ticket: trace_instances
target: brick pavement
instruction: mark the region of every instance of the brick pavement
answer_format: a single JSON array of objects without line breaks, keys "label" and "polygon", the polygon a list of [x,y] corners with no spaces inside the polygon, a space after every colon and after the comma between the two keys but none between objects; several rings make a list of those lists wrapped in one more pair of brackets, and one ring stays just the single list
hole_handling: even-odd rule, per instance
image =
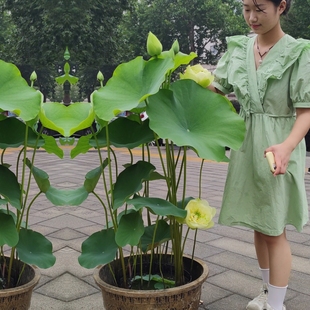
[{"label": "brick pavement", "polygon": [[[46,235],[53,242],[54,250],[57,260],[55,265],[51,269],[41,270],[42,276],[39,284],[34,291],[30,310],[76,310],[89,309],[96,310],[103,309],[101,294],[93,280],[92,275],[93,271],[80,267],[77,260],[80,250],[81,243],[92,233],[100,229],[104,223],[103,212],[97,204],[95,198],[89,197],[80,207],[61,207],[53,206],[43,197],[32,207],[30,224],[35,229]],[[203,287],[202,295],[203,305],[198,309],[203,310],[239,310],[244,309],[248,301],[258,294],[260,286],[260,274],[258,270],[253,243],[253,233],[249,229],[237,227],[225,227],[217,224],[212,229],[199,232],[196,256],[207,262],[210,270],[209,276]],[[302,233],[297,233],[293,228],[288,228],[288,238],[291,243],[293,258],[293,270],[286,300],[287,310],[305,310],[310,308],[310,225],[308,224]],[[65,158],[60,160],[54,156],[41,151],[37,155],[36,165],[49,173],[51,184],[56,187],[73,188],[82,184],[87,171],[97,166],[97,157],[95,152],[89,152],[84,155],[80,155],[73,160],[69,159],[69,148],[65,148]],[[207,199],[211,205],[219,210],[227,169],[227,163],[206,162],[204,167],[203,182],[203,198]],[[190,172],[188,186],[192,196],[197,195],[199,163],[192,155],[189,164]],[[310,175],[306,174],[305,181],[309,200],[310,192]],[[153,193],[157,195],[161,190],[161,184],[152,187]],[[310,167],[310,158],[307,156],[307,167]],[[15,157],[18,152],[13,152],[10,156]]]}]

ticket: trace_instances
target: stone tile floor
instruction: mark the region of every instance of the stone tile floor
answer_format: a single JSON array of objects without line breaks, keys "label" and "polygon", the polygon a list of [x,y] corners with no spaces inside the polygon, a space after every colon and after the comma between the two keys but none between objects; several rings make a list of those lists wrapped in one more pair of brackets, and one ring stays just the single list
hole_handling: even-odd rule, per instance
[{"label": "stone tile floor", "polygon": [[[92,277],[93,270],[82,268],[78,263],[81,243],[92,233],[100,229],[104,223],[103,212],[97,204],[95,198],[89,197],[80,207],[61,207],[53,206],[43,197],[33,206],[30,225],[45,235],[53,242],[54,250],[57,260],[55,265],[51,269],[41,270],[42,276],[39,284],[34,291],[30,310],[77,310],[88,309],[96,310],[103,309],[102,297]],[[258,270],[253,243],[253,233],[249,229],[237,227],[225,227],[217,224],[211,230],[199,232],[196,256],[207,262],[210,270],[209,277],[203,286],[202,297],[203,303],[199,310],[239,310],[244,309],[248,301],[258,294],[260,286],[260,274]],[[293,270],[286,300],[287,310],[305,310],[310,309],[310,226],[309,223],[301,234],[288,227],[288,237],[291,243],[293,258]],[[85,155],[80,155],[73,160],[69,159],[70,148],[65,148],[65,158],[61,161],[54,156],[43,152],[38,152],[36,165],[49,173],[51,185],[58,187],[73,188],[83,183],[86,172],[97,166],[97,158],[96,153],[90,152]],[[227,168],[227,163],[206,162],[204,166],[203,183],[203,198],[207,199],[211,205],[219,210],[221,202]],[[200,163],[193,154],[190,158],[190,167],[189,190],[192,196],[197,195],[198,174]],[[305,183],[309,200],[310,197],[310,174],[305,174]],[[158,184],[152,187],[153,194],[160,193],[162,185]],[[10,154],[12,159],[17,155],[17,151]],[[307,167],[310,167],[310,158],[307,156]],[[127,159],[124,151],[124,156],[124,163]]]}]

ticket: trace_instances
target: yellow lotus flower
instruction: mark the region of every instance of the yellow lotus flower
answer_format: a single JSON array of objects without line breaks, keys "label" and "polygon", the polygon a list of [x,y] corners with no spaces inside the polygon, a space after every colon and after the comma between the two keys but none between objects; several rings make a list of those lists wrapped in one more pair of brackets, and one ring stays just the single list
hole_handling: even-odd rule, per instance
[{"label": "yellow lotus flower", "polygon": [[191,79],[193,80],[200,85],[205,88],[210,85],[213,81],[214,77],[210,71],[204,68],[199,64],[192,66],[188,65],[184,73],[185,74],[180,73],[180,79]]},{"label": "yellow lotus flower", "polygon": [[148,54],[152,57],[160,55],[162,53],[162,49],[163,49],[162,45],[158,38],[151,32],[149,32],[147,40],[147,50]]},{"label": "yellow lotus flower", "polygon": [[190,201],[189,202],[185,208],[186,211],[187,209],[187,215],[185,219],[186,224],[192,229],[206,229],[210,228],[214,226],[214,222],[212,220],[214,216],[216,213],[216,209],[210,206],[208,202],[206,200],[198,199],[194,199]]}]

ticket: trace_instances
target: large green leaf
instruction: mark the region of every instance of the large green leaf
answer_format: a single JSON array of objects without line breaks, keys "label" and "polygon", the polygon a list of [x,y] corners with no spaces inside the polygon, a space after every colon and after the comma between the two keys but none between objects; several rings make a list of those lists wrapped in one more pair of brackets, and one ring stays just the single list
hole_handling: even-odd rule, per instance
[{"label": "large green leaf", "polygon": [[65,137],[69,137],[77,131],[87,128],[91,126],[94,120],[94,114],[93,109],[91,104],[87,102],[82,102],[74,103],[68,106],[55,102],[49,102],[43,104],[40,113],[40,120],[43,126],[50,129],[54,130],[58,132]]},{"label": "large green leaf", "polygon": [[12,206],[20,210],[21,208],[21,192],[20,185],[14,173],[4,165],[0,165],[0,195],[4,197]]},{"label": "large green leaf", "polygon": [[154,213],[161,216],[173,216],[183,218],[187,215],[187,211],[181,209],[169,202],[163,199],[150,197],[136,197],[127,201],[128,204],[130,204],[134,205],[137,210],[139,210],[144,207],[148,207]]},{"label": "large green leaf", "polygon": [[182,65],[186,65],[190,63],[193,59],[197,57],[197,54],[193,52],[192,52],[189,54],[185,54],[181,52],[179,52],[175,55],[173,49],[170,49],[172,50],[162,52],[161,55],[158,56],[158,58],[164,58],[171,57],[171,53],[173,55],[174,61],[174,69],[173,67],[172,72],[174,71]]},{"label": "large green leaf", "polygon": [[43,96],[40,92],[29,87],[25,79],[23,79],[18,68],[14,65],[0,60],[0,112],[5,111],[10,111],[19,116],[22,120],[26,122],[34,119],[38,116]]},{"label": "large green leaf", "polygon": [[154,94],[158,91],[165,79],[166,73],[174,67],[174,63],[173,58],[158,59],[158,58],[146,61],[140,56],[129,62],[121,64],[116,69],[111,79],[107,82],[106,86],[101,88],[92,94],[92,101],[94,105],[94,109],[97,116],[101,119],[108,121],[112,120],[119,111],[128,111],[138,106],[140,102],[146,99],[149,95]]},{"label": "large green leaf", "polygon": [[26,158],[26,164],[31,170],[37,184],[39,188],[46,196],[48,200],[57,206],[65,206],[69,205],[74,206],[80,205],[81,203],[85,201],[88,196],[88,191],[83,187],[71,190],[63,189],[59,189],[55,188],[50,185],[49,178],[48,174],[44,171],[32,165],[30,161]]},{"label": "large green leaf", "polygon": [[174,70],[181,66],[182,65],[186,65],[190,63],[193,59],[197,57],[197,54],[192,52],[188,55],[181,52],[178,52],[175,56],[174,60],[175,64]]},{"label": "large green leaf", "polygon": [[0,148],[3,149],[10,147],[18,147],[24,144],[25,136],[25,131],[26,125],[22,122],[15,118],[11,117],[6,119],[2,121],[0,121]]},{"label": "large green leaf", "polygon": [[[0,213],[9,214],[13,219],[16,227],[17,220],[17,216],[16,213],[13,212],[13,211],[5,209],[0,208]],[[25,228],[27,226],[25,221],[22,221],[21,223],[21,227]]]},{"label": "large green leaf", "polygon": [[[141,248],[143,252],[146,252],[153,249],[157,247],[161,244],[171,239],[171,229],[167,222],[163,220],[158,220],[157,223],[157,228],[155,224],[150,226],[147,226],[143,235],[141,238]],[[156,230],[156,235],[155,232],[155,228]]]},{"label": "large green leaf", "polygon": [[200,86],[192,80],[180,80],[172,84],[171,90],[161,90],[156,94],[149,98],[149,104],[146,110],[150,120],[150,127],[162,138],[169,139],[179,146],[189,146],[194,148],[200,157],[218,161],[228,160],[225,155],[225,147],[227,146],[233,149],[237,149],[241,146],[245,132],[245,126],[244,122],[241,118],[234,110],[228,99],[222,96]]},{"label": "large green leaf", "polygon": [[80,154],[84,154],[88,152],[92,147],[90,144],[90,140],[92,136],[93,135],[88,135],[86,136],[81,136],[78,140],[76,146],[71,150],[70,154],[71,160]]},{"label": "large green leaf", "polygon": [[56,258],[53,254],[52,244],[46,237],[39,233],[29,229],[24,229],[22,228],[19,233],[19,241],[16,247],[18,255],[21,261],[26,262],[24,263],[35,265],[42,269],[48,268],[54,265]]},{"label": "large green leaf", "polygon": [[46,135],[42,135],[42,136],[44,140],[44,144],[42,144],[42,148],[45,149],[46,152],[50,154],[54,154],[60,158],[63,158],[64,154],[64,151],[58,145],[54,137]]},{"label": "large green leaf", "polygon": [[123,247],[127,245],[135,246],[139,244],[141,237],[144,233],[144,225],[141,213],[139,212],[131,212],[123,215],[120,220],[119,226],[116,233],[115,239],[118,246]]},{"label": "large green leaf", "polygon": [[102,166],[100,166],[88,172],[85,177],[84,186],[87,192],[90,193],[95,189],[99,180],[103,170],[108,164],[108,159],[105,159],[103,162]]},{"label": "large green leaf", "polygon": [[[26,124],[19,120],[13,117],[0,121],[0,148],[3,149],[11,147],[12,148],[18,147],[24,145],[25,142]],[[27,137],[29,147],[33,147],[36,145],[38,148],[44,144],[43,138],[38,140],[38,136],[29,126],[28,131],[28,139]]]},{"label": "large green leaf", "polygon": [[81,254],[78,258],[80,265],[86,268],[94,268],[99,265],[109,263],[115,259],[118,247],[115,241],[115,234],[113,229],[108,229],[97,232],[93,234],[89,237],[82,243]]},{"label": "large green leaf", "polygon": [[129,166],[119,174],[114,187],[114,203],[113,207],[115,210],[124,204],[126,200],[134,194],[140,191],[142,187],[142,183],[149,178],[150,173],[156,169],[151,163],[143,161],[138,161],[136,164]]},{"label": "large green leaf", "polygon": [[0,246],[9,245],[7,246],[14,247],[18,242],[19,238],[18,234],[13,217],[11,215],[0,212]]},{"label": "large green leaf", "polygon": [[[149,121],[147,120],[141,123],[128,119],[129,118],[120,117],[115,120],[108,125],[110,144],[116,147],[125,147],[131,149],[137,147],[142,144],[150,142],[154,139],[154,135],[153,131],[149,127]],[[106,132],[104,127],[97,136],[98,142],[100,147],[103,147],[107,145]],[[97,143],[94,139],[90,139],[90,143],[93,147],[97,147]]]},{"label": "large green leaf", "polygon": [[187,205],[191,200],[196,199],[193,197],[187,197],[183,200],[179,200],[177,203],[177,207],[184,210]]},{"label": "large green leaf", "polygon": [[62,189],[58,189],[51,186],[47,191],[45,194],[48,200],[54,204],[56,206],[78,206],[86,200],[88,196],[88,192],[86,190],[84,186],[83,186],[79,188],[70,190]]},{"label": "large green leaf", "polygon": [[26,164],[31,171],[40,190],[41,191],[44,193],[46,193],[50,187],[49,177],[47,173],[44,171],[38,168],[33,165],[32,164],[28,158],[25,159],[26,163]]}]

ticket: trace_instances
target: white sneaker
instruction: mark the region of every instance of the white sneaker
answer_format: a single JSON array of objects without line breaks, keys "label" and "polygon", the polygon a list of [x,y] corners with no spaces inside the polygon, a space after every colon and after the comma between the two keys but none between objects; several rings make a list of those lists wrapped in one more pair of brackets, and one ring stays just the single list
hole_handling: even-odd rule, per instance
[{"label": "white sneaker", "polygon": [[[263,310],[275,310],[266,302],[263,308]],[[285,304],[284,306],[283,304],[282,310],[286,310]]]},{"label": "white sneaker", "polygon": [[248,304],[246,308],[248,310],[262,310],[266,309],[263,307],[266,305],[267,301],[268,291],[268,287],[267,283],[264,283],[261,289],[261,293],[251,301]]}]

